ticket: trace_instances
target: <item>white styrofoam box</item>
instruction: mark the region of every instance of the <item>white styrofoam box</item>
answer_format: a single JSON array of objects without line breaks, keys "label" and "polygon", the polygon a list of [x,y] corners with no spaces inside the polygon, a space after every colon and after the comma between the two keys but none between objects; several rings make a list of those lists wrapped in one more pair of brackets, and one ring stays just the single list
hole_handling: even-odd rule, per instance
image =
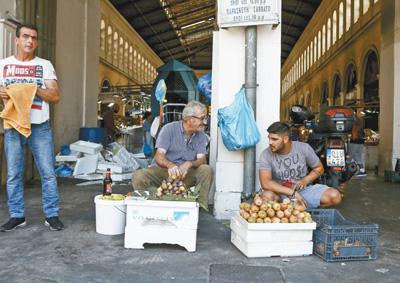
[{"label": "white styrofoam box", "polygon": [[214,201],[214,216],[218,219],[231,219],[231,218],[235,213],[239,211],[239,207],[241,200],[241,193],[233,192],[215,192]]},{"label": "white styrofoam box", "polygon": [[305,242],[278,242],[274,243],[268,242],[247,242],[234,232],[232,230],[231,235],[231,241],[242,253],[248,257],[261,257],[284,256],[282,257],[291,256],[303,256],[312,254],[313,250],[313,241]]},{"label": "white styrofoam box", "polygon": [[70,151],[72,152],[68,155],[61,155],[61,153],[59,153],[55,156],[56,160],[56,162],[76,162],[77,160],[81,155],[81,153],[80,152]]},{"label": "white styrofoam box", "polygon": [[129,227],[145,226],[154,223],[160,226],[160,223],[165,223],[162,225],[169,225],[176,228],[197,229],[198,222],[199,206],[197,202],[174,201],[148,200],[128,197],[124,200],[127,205],[127,218],[126,225]]},{"label": "white styrofoam box", "polygon": [[88,155],[84,157],[78,159],[75,165],[73,175],[74,176],[82,174],[88,174],[93,173],[96,171],[98,159],[97,153],[92,155]]},{"label": "white styrofoam box", "polygon": [[143,226],[125,226],[125,237],[124,246],[125,248],[142,249],[144,248],[143,244],[147,243],[152,244],[176,244],[184,247],[187,251],[195,253],[196,249],[197,229],[193,229],[177,228],[170,224],[162,221],[157,225],[157,222],[149,223]]},{"label": "white styrofoam box", "polygon": [[109,162],[103,161],[105,162],[99,162],[97,165],[97,170],[106,172],[107,168],[110,168],[112,174],[113,173],[121,173],[132,172],[133,170],[133,166],[127,165],[122,165],[115,163]]},{"label": "white styrofoam box", "polygon": [[312,254],[313,248],[312,236],[313,232],[316,228],[316,223],[249,223],[236,213],[231,220],[231,242],[242,252],[248,257],[260,257],[283,256],[300,256]]},{"label": "white styrofoam box", "polygon": [[139,152],[141,153],[130,153],[131,156],[135,158],[141,159],[145,159],[146,157],[143,152]]},{"label": "white styrofoam box", "polygon": [[76,151],[91,154],[96,154],[100,152],[103,148],[104,147],[100,144],[90,142],[79,140],[71,144],[70,145],[70,149]]},{"label": "white styrofoam box", "polygon": [[103,174],[99,174],[93,173],[95,174],[83,174],[75,175],[74,177],[75,179],[92,180],[103,180],[104,177]]},{"label": "white styrofoam box", "polygon": [[239,174],[243,171],[243,163],[239,162],[226,162],[216,161],[216,172],[218,172],[218,175],[215,180],[215,185],[216,191],[221,192],[242,192],[243,188],[243,174]]},{"label": "white styrofoam box", "polygon": [[243,239],[247,242],[261,242],[265,241],[276,242],[289,242],[308,241],[312,241],[313,230],[317,229],[316,228],[316,222],[308,223],[249,223],[239,215],[235,214],[231,219],[230,226],[231,230],[233,231]]},{"label": "white styrofoam box", "polygon": [[130,180],[132,177],[132,173],[124,173],[122,174],[112,174],[112,176],[111,176],[113,181],[121,181]]}]

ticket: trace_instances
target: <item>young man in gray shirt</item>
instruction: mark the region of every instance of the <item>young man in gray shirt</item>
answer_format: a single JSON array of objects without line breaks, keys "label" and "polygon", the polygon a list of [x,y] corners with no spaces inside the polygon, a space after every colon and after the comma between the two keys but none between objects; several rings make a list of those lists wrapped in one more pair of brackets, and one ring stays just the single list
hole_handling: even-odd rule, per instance
[{"label": "young man in gray shirt", "polygon": [[213,176],[213,170],[207,163],[206,155],[207,151],[208,138],[204,132],[204,128],[207,123],[207,109],[202,103],[195,101],[191,101],[185,107],[182,113],[182,121],[177,121],[166,124],[161,130],[157,138],[156,145],[155,159],[157,166],[152,167],[136,171],[132,178],[133,189],[138,190],[145,190],[152,186],[159,186],[163,180],[170,176],[174,175],[182,179],[186,187],[196,186],[200,189],[199,205],[208,211],[208,194],[212,184]]},{"label": "young man in gray shirt", "polygon": [[274,122],[268,129],[269,147],[262,152],[260,158],[259,179],[263,191],[261,195],[263,199],[277,201],[292,195],[306,208],[328,207],[341,203],[341,196],[338,190],[321,184],[312,184],[324,171],[323,166],[318,157],[310,146],[306,143],[291,141],[290,136],[290,130],[289,126],[281,122]]}]

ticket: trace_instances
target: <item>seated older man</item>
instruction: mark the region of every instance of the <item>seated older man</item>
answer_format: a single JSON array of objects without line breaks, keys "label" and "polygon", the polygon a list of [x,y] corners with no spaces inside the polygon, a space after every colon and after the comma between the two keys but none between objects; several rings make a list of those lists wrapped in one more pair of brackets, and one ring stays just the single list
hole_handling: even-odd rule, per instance
[{"label": "seated older man", "polygon": [[162,127],[156,141],[156,151],[155,156],[156,166],[136,171],[133,175],[132,180],[133,190],[145,190],[150,187],[155,186],[159,186],[163,180],[170,176],[174,175],[182,179],[186,187],[196,186],[200,190],[199,202],[201,207],[208,211],[208,194],[212,184],[213,178],[213,170],[207,163],[206,155],[207,151],[208,138],[204,132],[204,128],[207,123],[207,108],[201,103],[196,101],[192,101],[187,104],[182,113],[182,120],[169,123]]}]

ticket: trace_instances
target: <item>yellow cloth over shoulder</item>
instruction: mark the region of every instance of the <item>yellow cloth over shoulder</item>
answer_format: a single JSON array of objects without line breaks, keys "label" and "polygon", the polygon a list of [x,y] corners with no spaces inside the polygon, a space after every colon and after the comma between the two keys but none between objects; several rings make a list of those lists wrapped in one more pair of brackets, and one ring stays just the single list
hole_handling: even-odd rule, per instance
[{"label": "yellow cloth over shoulder", "polygon": [[36,84],[12,84],[6,87],[6,91],[10,98],[7,102],[0,116],[3,120],[5,129],[9,128],[13,128],[26,137],[29,137],[31,133],[30,113],[34,98],[36,94],[37,88]]}]

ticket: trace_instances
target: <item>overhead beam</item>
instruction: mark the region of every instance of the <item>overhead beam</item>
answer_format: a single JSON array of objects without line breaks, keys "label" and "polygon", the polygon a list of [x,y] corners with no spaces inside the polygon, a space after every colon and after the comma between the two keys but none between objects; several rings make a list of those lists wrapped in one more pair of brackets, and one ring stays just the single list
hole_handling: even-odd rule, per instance
[{"label": "overhead beam", "polygon": [[207,25],[201,28],[189,30],[186,32],[187,31],[182,31],[182,37],[185,38],[185,36],[195,33],[211,29],[213,30],[214,29],[214,25],[213,24],[211,25]]},{"label": "overhead beam", "polygon": [[214,13],[208,13],[210,14],[206,14],[199,16],[201,15],[194,17],[189,17],[184,19],[180,18],[178,19],[177,23],[178,23],[180,27],[192,24],[203,20],[206,21],[210,22],[214,22],[214,20],[210,20],[210,21],[207,20],[214,17]]},{"label": "overhead beam", "polygon": [[295,20],[291,21],[291,26],[293,23],[293,21],[298,22],[299,22],[305,26],[308,24],[309,20],[308,18],[305,18],[295,14],[290,14],[286,12],[284,12],[283,10],[282,15],[284,18],[285,14],[289,16],[287,17],[294,18],[294,19]]},{"label": "overhead beam", "polygon": [[315,11],[318,8],[321,1],[317,1],[318,3],[314,2],[316,1],[301,0],[297,0],[296,2],[300,2],[300,8],[306,8],[311,9]]},{"label": "overhead beam", "polygon": [[[165,30],[171,30],[171,25],[169,21],[161,21],[157,23],[156,24],[151,22],[149,23],[151,24],[153,29],[157,31],[162,29],[159,28],[165,27]],[[139,34],[144,33],[146,33],[144,32],[150,28],[145,26],[139,29],[135,29]]]},{"label": "overhead beam", "polygon": [[[160,6],[160,9],[158,9],[152,10],[148,12],[142,13],[138,10],[138,14],[135,14],[127,16],[126,19],[129,22],[138,17],[153,17],[157,15],[162,14],[165,19],[167,20],[167,18],[164,12]],[[133,5],[136,6],[136,4]]]},{"label": "overhead beam", "polygon": [[291,10],[284,7],[282,7],[282,12],[295,16],[299,17],[307,21],[308,22],[312,16],[312,15],[303,14],[303,13],[297,11],[297,12]]},{"label": "overhead beam", "polygon": [[172,46],[169,44],[180,44],[180,40],[178,38],[174,38],[174,39],[163,41],[163,44],[157,43],[151,45],[157,48],[161,45],[170,46]]},{"label": "overhead beam", "polygon": [[[166,19],[163,18],[155,22],[150,22],[154,28],[155,25],[156,26],[160,25],[161,24],[170,24],[170,22]],[[145,25],[143,25],[139,27],[137,26],[139,25],[135,24],[135,28],[134,28],[136,32],[140,33],[143,30],[149,28]]]},{"label": "overhead beam", "polygon": [[175,16],[178,18],[183,17],[187,15],[189,15],[195,12],[197,12],[201,10],[204,10],[211,7],[215,7],[215,4],[208,4],[210,5],[200,6],[190,10],[187,10],[181,13],[176,13],[173,11]]}]

